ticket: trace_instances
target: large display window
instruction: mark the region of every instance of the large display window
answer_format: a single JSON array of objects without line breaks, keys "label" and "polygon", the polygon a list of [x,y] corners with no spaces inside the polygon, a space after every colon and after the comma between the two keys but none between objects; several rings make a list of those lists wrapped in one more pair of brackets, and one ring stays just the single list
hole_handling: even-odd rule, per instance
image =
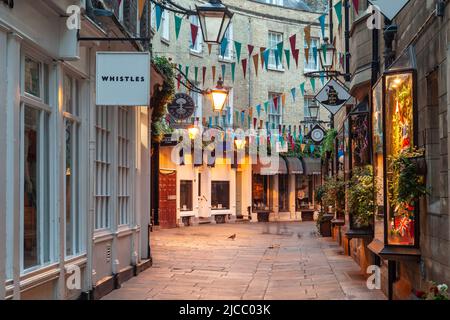
[{"label": "large display window", "polygon": [[[425,179],[424,174],[419,171],[419,159],[423,158],[423,152],[417,148],[417,117],[415,91],[416,74],[414,69],[403,70],[399,69],[391,69],[386,72],[373,90],[373,141],[374,181],[377,185],[376,201],[379,208],[383,210],[384,234],[384,244],[389,246],[418,248],[419,244],[419,202],[421,197],[426,194]],[[378,229],[376,233],[381,233]]]},{"label": "large display window", "polygon": [[253,177],[252,189],[253,205],[253,211],[260,211],[262,210],[267,211],[270,209],[269,202],[269,176],[260,175],[256,173]]}]

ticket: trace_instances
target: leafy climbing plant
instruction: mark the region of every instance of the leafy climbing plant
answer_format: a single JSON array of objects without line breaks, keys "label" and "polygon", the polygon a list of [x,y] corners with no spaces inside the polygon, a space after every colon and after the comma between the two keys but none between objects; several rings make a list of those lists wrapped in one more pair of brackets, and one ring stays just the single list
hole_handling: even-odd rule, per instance
[{"label": "leafy climbing plant", "polygon": [[377,188],[374,182],[373,167],[371,166],[366,166],[364,167],[360,167],[353,169],[353,173],[347,189],[349,209],[352,215],[353,221],[354,224],[359,227],[370,227],[377,205],[375,200],[375,196],[377,192]]}]

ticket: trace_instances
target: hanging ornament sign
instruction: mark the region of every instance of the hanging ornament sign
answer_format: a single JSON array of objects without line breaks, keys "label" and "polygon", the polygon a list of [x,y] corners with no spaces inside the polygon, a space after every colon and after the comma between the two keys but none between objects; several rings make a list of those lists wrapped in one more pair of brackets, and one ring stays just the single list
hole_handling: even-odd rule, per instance
[{"label": "hanging ornament sign", "polygon": [[194,114],[195,108],[195,103],[191,96],[187,94],[183,93],[177,93],[174,98],[172,102],[168,106],[168,112],[174,119],[179,120],[185,120],[189,118]]},{"label": "hanging ornament sign", "polygon": [[331,113],[332,113],[334,116],[351,97],[347,89],[341,84],[337,80],[331,79],[319,92],[314,99],[318,102],[323,106]]}]

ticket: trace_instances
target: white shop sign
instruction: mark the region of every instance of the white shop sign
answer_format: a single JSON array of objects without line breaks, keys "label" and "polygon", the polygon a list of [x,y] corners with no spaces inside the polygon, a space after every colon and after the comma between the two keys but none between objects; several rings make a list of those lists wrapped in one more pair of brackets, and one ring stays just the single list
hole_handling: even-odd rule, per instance
[{"label": "white shop sign", "polygon": [[97,52],[96,61],[96,104],[106,106],[148,106],[150,101],[150,53],[146,52]]},{"label": "white shop sign", "polygon": [[369,0],[370,3],[379,7],[381,12],[384,16],[390,20],[393,20],[400,12],[406,5],[409,1],[410,0]]}]

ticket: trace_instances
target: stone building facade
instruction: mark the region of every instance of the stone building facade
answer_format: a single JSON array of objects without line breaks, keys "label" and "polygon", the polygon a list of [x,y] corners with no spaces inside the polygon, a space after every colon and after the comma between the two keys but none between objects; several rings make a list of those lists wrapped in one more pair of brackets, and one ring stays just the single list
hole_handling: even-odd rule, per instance
[{"label": "stone building facade", "polygon": [[[448,199],[449,195],[448,178],[449,167],[448,162],[448,107],[449,74],[448,61],[449,54],[447,37],[449,30],[450,9],[448,2],[411,0],[395,18],[391,23],[382,17],[380,30],[370,30],[367,26],[367,21],[375,17],[366,11],[369,1],[359,1],[361,11],[355,12],[354,6],[349,6],[349,69],[352,77],[346,82],[358,104],[366,98],[373,110],[375,102],[372,97],[373,87],[386,71],[392,70],[391,64],[399,58],[406,57],[415,70],[417,78],[417,85],[415,89],[416,107],[413,112],[417,117],[417,147],[424,148],[427,167],[426,184],[430,194],[421,200],[419,212],[419,243],[414,254],[407,250],[399,249],[389,258],[383,254],[384,238],[384,228],[383,221],[376,220],[374,239],[353,239],[348,246],[348,238],[343,243],[345,249],[350,248],[350,252],[360,264],[363,269],[372,264],[381,265],[382,289],[392,299],[406,299],[414,297],[414,291],[426,289],[429,281],[448,284],[450,280],[450,229]],[[345,25],[342,29],[334,29],[338,51],[345,53]],[[398,28],[392,35],[392,42],[388,41],[387,30],[392,30],[392,24]],[[337,25],[335,14],[333,25]],[[340,70],[346,70],[344,65]]]}]

